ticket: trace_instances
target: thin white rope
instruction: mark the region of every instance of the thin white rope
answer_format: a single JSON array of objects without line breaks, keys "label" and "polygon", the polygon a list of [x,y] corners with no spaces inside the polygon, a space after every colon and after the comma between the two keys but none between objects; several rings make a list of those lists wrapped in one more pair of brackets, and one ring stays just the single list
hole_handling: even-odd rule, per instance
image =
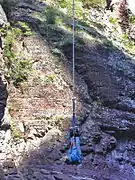
[{"label": "thin white rope", "polygon": [[72,126],[75,126],[76,122],[75,121],[75,0],[72,0],[72,23],[73,23],[72,27],[73,39],[72,50],[73,56],[72,57],[72,61],[73,65],[72,63],[73,68],[72,66],[73,70],[72,68],[73,83],[72,81],[73,85],[72,100],[72,111],[73,115],[72,120]]},{"label": "thin white rope", "polygon": [[73,60],[72,58],[73,62],[73,97],[74,99],[74,95],[75,91],[74,93],[75,89],[75,0],[73,0],[72,5],[72,12],[73,18],[72,16],[73,20],[72,18],[73,23],[72,27],[73,35],[73,48],[72,46],[73,50],[72,48],[73,54],[73,58],[72,56]]}]

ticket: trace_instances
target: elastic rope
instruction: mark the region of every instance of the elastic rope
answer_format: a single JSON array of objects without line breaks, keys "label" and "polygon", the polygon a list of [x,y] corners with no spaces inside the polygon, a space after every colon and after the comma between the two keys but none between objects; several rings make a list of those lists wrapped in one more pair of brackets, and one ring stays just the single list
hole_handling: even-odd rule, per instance
[{"label": "elastic rope", "polygon": [[72,26],[73,40],[73,48],[72,46],[73,58],[72,56],[73,60],[72,58],[73,64],[73,68],[72,66],[73,70],[72,68],[73,73],[72,71],[73,75],[73,90],[72,94],[73,92],[72,97],[72,112],[73,110],[72,124],[73,128],[76,124],[75,117],[75,0],[73,0],[72,3],[72,19],[73,25]]}]

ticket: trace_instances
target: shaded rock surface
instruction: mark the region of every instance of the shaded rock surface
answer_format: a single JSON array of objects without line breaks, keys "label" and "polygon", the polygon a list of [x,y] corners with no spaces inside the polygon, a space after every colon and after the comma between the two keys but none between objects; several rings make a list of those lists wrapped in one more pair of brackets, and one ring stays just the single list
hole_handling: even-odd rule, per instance
[{"label": "shaded rock surface", "polygon": [[[3,47],[4,45],[3,40],[0,34],[0,125],[2,125],[1,128],[6,130],[9,129],[10,123],[10,119],[8,111],[7,107],[6,109],[7,104],[8,92],[7,87],[7,83],[4,76],[4,64],[3,51]],[[6,15],[1,5],[0,6],[0,25],[2,29],[3,27],[8,23]]]},{"label": "shaded rock surface", "polygon": [[0,77],[0,121],[1,129],[5,130],[9,129],[10,125],[10,118],[11,120],[9,113],[8,114],[8,109],[6,108],[7,104],[8,93],[7,88],[7,84],[2,77],[2,74]]}]

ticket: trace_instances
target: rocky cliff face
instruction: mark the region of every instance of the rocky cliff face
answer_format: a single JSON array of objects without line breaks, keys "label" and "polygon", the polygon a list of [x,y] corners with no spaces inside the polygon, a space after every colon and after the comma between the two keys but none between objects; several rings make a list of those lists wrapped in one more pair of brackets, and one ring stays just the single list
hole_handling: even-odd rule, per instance
[{"label": "rocky cliff face", "polygon": [[[10,124],[10,120],[8,114],[8,109],[5,110],[7,103],[8,93],[7,88],[7,84],[6,80],[4,76],[4,65],[3,48],[3,40],[1,36],[0,38],[0,119],[1,127],[5,129],[8,129]],[[6,15],[1,5],[0,6],[0,25],[2,29],[5,25],[6,27],[7,21],[8,23]]]},{"label": "rocky cliff face", "polygon": [[[102,11],[93,10],[90,17],[91,25],[86,28],[78,23],[77,27],[84,29],[83,33],[87,33],[91,37],[87,39],[82,32],[76,33],[75,62],[75,71],[76,83],[75,88],[76,92],[77,112],[77,118],[81,131],[81,145],[84,158],[82,164],[78,166],[72,166],[66,165],[63,161],[66,147],[64,138],[63,138],[65,130],[69,127],[71,114],[72,66],[72,48],[71,33],[59,26],[51,25],[46,26],[42,20],[35,15],[38,11],[39,15],[46,6],[43,2],[35,1],[22,1],[12,8],[9,21],[13,23],[20,21],[27,22],[30,26],[34,34],[29,36],[24,36],[20,41],[16,41],[16,45],[14,49],[20,55],[24,55],[32,61],[32,71],[29,75],[27,82],[23,83],[17,88],[11,84],[9,90],[9,100],[11,117],[19,124],[19,128],[23,135],[21,142],[14,143],[10,141],[10,147],[15,160],[9,157],[8,150],[7,164],[2,164],[6,173],[8,179],[37,179],[75,179],[90,179],[90,177],[99,180],[105,179],[112,180],[135,180],[134,172],[135,158],[134,150],[135,148],[135,138],[134,134],[135,128],[135,73],[134,54],[126,48],[117,31],[112,31],[115,25],[108,22],[106,14]],[[6,89],[4,89],[4,108],[7,98]],[[113,45],[108,39],[112,39]],[[20,157],[23,151],[24,157]]]}]

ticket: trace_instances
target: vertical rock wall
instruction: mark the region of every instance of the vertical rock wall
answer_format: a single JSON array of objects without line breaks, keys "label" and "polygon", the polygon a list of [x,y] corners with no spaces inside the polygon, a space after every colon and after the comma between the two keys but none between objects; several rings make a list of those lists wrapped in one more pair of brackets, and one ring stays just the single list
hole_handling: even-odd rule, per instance
[{"label": "vertical rock wall", "polygon": [[[2,37],[0,37],[0,123],[6,127],[4,128],[8,128],[9,126],[9,122],[8,113],[7,109],[5,112],[5,110],[7,103],[8,94],[7,89],[7,83],[4,77],[4,67],[6,66],[4,66],[3,47],[4,45]],[[6,15],[1,5],[0,6],[0,27],[2,28],[8,23]]]}]

